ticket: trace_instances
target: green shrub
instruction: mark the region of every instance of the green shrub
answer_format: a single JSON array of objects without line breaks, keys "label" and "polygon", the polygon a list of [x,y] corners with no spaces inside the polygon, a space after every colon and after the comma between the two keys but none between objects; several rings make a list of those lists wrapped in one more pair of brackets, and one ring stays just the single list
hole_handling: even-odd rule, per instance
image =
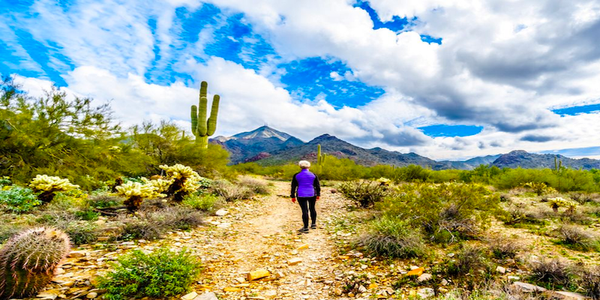
[{"label": "green shrub", "polygon": [[75,212],[75,215],[78,219],[88,221],[97,221],[100,215],[99,213],[90,208],[84,210],[78,211]]},{"label": "green shrub", "polygon": [[187,195],[184,199],[182,203],[186,206],[199,210],[210,212],[215,210],[223,205],[223,200],[218,196],[211,194],[192,195]]},{"label": "green shrub", "polygon": [[13,186],[6,190],[0,189],[0,205],[4,210],[9,211],[15,213],[27,213],[31,211],[35,207],[42,203],[33,192],[31,189],[17,186]]},{"label": "green shrub", "polygon": [[568,288],[574,283],[573,267],[570,265],[557,259],[549,260],[543,259],[542,261],[531,263],[531,273],[530,280],[538,284],[542,284],[547,288],[552,289],[565,287]]},{"label": "green shrub", "polygon": [[401,258],[410,258],[423,256],[426,252],[426,248],[421,233],[409,226],[406,221],[395,218],[388,217],[384,217],[375,221],[370,225],[371,231],[361,238],[361,243],[372,252],[378,255]]},{"label": "green shrub", "polygon": [[96,230],[96,226],[87,222],[70,222],[61,224],[61,226],[57,226],[61,229],[68,235],[71,241],[75,245],[79,245],[92,243],[98,241],[98,233]]},{"label": "green shrub", "polygon": [[386,215],[394,216],[407,221],[415,228],[422,228],[431,240],[439,242],[453,242],[463,239],[477,236],[481,230],[489,225],[491,215],[499,210],[499,197],[481,185],[473,184],[445,183],[447,184],[409,184],[403,185],[391,196],[387,198],[378,206]]},{"label": "green shrub", "polygon": [[375,181],[352,181],[350,182],[345,182],[339,185],[338,190],[342,193],[349,199],[355,201],[360,206],[365,208],[373,206],[375,203],[380,202],[386,197],[390,194],[390,190],[388,186],[383,185],[379,182]]},{"label": "green shrub", "polygon": [[93,195],[89,197],[88,197],[87,201],[90,206],[96,208],[105,208],[117,206],[122,206],[123,204],[123,199],[119,197],[107,195],[108,194],[96,194],[98,195]]},{"label": "green shrub", "polygon": [[260,179],[249,176],[242,176],[237,181],[240,186],[246,187],[252,191],[253,193],[258,194],[264,195],[269,194],[269,187],[268,182],[265,181]]},{"label": "green shrub", "polygon": [[581,272],[580,277],[578,284],[585,292],[586,295],[590,297],[594,300],[600,300],[600,266],[596,266],[594,267],[590,267],[585,269]]},{"label": "green shrub", "polygon": [[557,229],[557,231],[559,238],[559,243],[576,250],[584,251],[595,250],[600,249],[600,244],[597,238],[593,234],[586,231],[576,226],[572,225],[563,225]]},{"label": "green shrub", "polygon": [[472,275],[476,275],[480,273],[480,271],[488,271],[485,273],[490,274],[491,269],[484,252],[481,248],[471,246],[461,245],[459,251],[455,254],[454,258],[448,261],[444,264],[445,270],[442,272],[453,277],[463,276],[468,274]]},{"label": "green shrub", "polygon": [[159,298],[164,299],[174,297],[188,291],[191,285],[200,271],[201,266],[198,259],[192,255],[189,251],[185,250],[178,252],[174,252],[164,248],[160,248],[154,252],[147,254],[139,250],[134,250],[130,253],[119,258],[115,270],[99,280],[99,288],[106,290],[105,299],[112,300],[129,299],[143,297]]},{"label": "green shrub", "polygon": [[153,210],[147,206],[138,212],[137,217],[125,217],[121,218],[122,227],[119,239],[125,240],[138,239],[154,240],[161,238],[164,233],[171,230],[188,230],[202,224],[203,215],[202,213],[190,208],[177,206],[160,208],[161,209]]},{"label": "green shrub", "polygon": [[245,186],[238,186],[226,180],[218,180],[213,181],[212,188],[214,193],[220,196],[228,202],[237,201],[251,198],[254,194],[252,190]]},{"label": "green shrub", "polygon": [[506,259],[514,259],[518,253],[523,249],[522,246],[515,241],[504,237],[498,237],[489,240],[488,244],[494,258],[503,260]]}]

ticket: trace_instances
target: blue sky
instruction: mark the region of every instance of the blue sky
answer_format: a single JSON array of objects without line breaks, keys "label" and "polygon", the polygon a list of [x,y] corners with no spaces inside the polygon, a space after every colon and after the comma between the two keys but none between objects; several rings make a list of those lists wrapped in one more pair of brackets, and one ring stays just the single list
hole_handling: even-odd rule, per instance
[{"label": "blue sky", "polygon": [[[596,147],[600,140],[587,138],[600,110],[600,92],[593,82],[600,77],[593,67],[599,64],[600,53],[593,42],[600,29],[599,6],[593,0],[561,5],[543,1],[533,6],[530,12],[516,12],[508,5],[499,7],[495,0],[481,0],[478,16],[467,7],[442,1],[393,3],[386,1],[320,1],[295,2],[262,0],[251,4],[240,0],[220,1],[179,0],[144,3],[103,0],[65,1],[33,0],[29,1],[6,1],[0,13],[0,74],[17,76],[33,94],[54,84],[76,95],[89,96],[99,101],[111,101],[117,120],[127,125],[146,120],[170,119],[184,127],[188,126],[187,109],[201,80],[206,80],[224,99],[217,134],[230,135],[266,124],[306,140],[323,133],[333,134],[365,147],[379,146],[404,152],[411,151],[440,158],[466,157],[522,149],[534,152],[580,149],[583,155],[600,155]],[[580,25],[559,38],[543,39],[556,28],[571,26],[570,19],[580,19]],[[554,19],[556,24],[542,24],[535,20]]]}]

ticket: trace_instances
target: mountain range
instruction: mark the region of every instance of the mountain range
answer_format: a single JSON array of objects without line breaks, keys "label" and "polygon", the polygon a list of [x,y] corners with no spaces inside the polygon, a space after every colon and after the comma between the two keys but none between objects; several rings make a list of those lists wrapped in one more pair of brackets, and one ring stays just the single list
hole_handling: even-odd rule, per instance
[{"label": "mountain range", "polygon": [[288,134],[266,126],[262,126],[252,131],[237,134],[230,137],[219,136],[211,139],[212,143],[220,144],[230,152],[231,163],[255,162],[261,165],[276,165],[306,159],[312,161],[316,160],[317,145],[321,145],[323,153],[340,158],[349,158],[361,165],[370,166],[381,164],[392,165],[401,167],[413,164],[434,170],[453,169],[469,170],[481,165],[486,165],[511,168],[555,168],[555,158],[561,161],[563,166],[578,169],[600,169],[600,160],[586,158],[578,159],[569,158],[561,155],[528,153],[522,150],[516,150],[506,154],[491,155],[473,158],[463,161],[438,161],[413,153],[403,153],[378,148],[366,149],[353,145],[334,136],[327,134],[321,135],[306,143],[299,139]]}]

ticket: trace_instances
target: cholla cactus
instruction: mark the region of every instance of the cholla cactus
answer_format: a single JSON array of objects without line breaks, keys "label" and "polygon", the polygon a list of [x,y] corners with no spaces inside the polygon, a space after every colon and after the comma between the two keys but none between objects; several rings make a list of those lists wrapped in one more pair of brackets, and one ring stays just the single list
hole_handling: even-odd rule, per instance
[{"label": "cholla cactus", "polygon": [[391,180],[387,178],[382,177],[376,180],[376,181],[380,183],[380,186],[389,186],[391,182]]},{"label": "cholla cactus", "polygon": [[140,206],[144,198],[164,197],[165,195],[160,193],[156,185],[150,183],[142,184],[138,182],[128,182],[121,185],[116,188],[118,194],[129,198],[123,202],[131,212],[136,211]]},{"label": "cholla cactus", "polygon": [[199,174],[189,167],[179,164],[173,166],[161,165],[160,168],[165,170],[168,179],[172,181],[170,186],[166,191],[167,196],[171,197],[172,195],[174,201],[178,202],[182,201],[184,196],[195,191],[201,187],[199,183],[203,178]]},{"label": "cholla cactus", "polygon": [[555,188],[549,187],[544,183],[542,182],[529,182],[522,185],[525,187],[530,188],[539,196],[543,196],[542,195],[556,192]]},{"label": "cholla cactus", "polygon": [[565,213],[571,214],[574,213],[577,206],[577,202],[565,199],[561,197],[557,197],[555,198],[549,198],[548,201],[550,206],[553,210],[554,212],[558,212],[559,207],[565,207],[566,209]]},{"label": "cholla cactus", "polygon": [[21,298],[33,296],[50,282],[56,269],[67,255],[70,250],[70,242],[68,236],[61,231],[54,229],[42,227],[28,230],[15,236],[8,241],[0,251],[0,299]]},{"label": "cholla cactus", "polygon": [[55,176],[42,175],[38,175],[34,178],[33,178],[29,185],[34,191],[41,192],[38,197],[43,203],[47,203],[51,202],[54,198],[56,192],[68,191],[70,190],[79,188],[79,186],[71,184],[68,179],[63,179],[59,177]]}]

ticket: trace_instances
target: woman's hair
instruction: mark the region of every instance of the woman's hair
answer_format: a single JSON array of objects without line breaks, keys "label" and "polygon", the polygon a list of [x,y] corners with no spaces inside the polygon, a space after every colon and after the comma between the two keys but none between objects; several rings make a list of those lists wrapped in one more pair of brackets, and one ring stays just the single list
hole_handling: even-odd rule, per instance
[{"label": "woman's hair", "polygon": [[301,168],[305,169],[308,169],[311,165],[309,161],[303,160],[301,162],[300,160],[298,164]]}]

